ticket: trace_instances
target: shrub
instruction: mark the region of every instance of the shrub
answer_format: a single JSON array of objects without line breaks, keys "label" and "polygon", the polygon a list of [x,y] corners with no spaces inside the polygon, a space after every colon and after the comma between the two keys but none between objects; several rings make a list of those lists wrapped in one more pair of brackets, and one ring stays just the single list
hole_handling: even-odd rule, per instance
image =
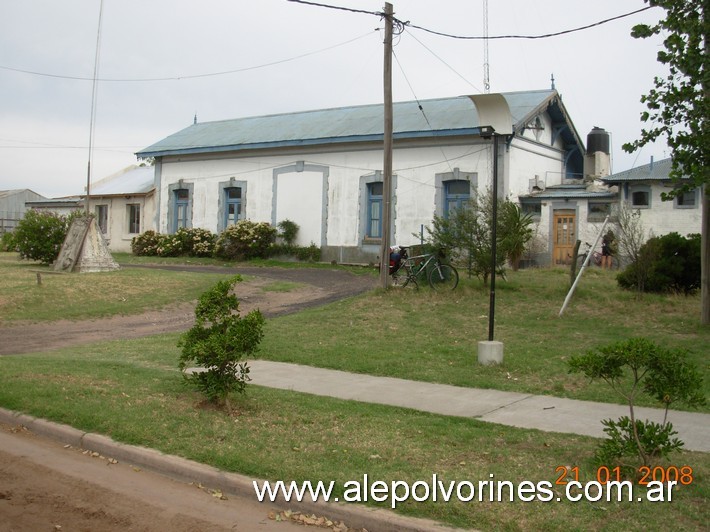
[{"label": "shrub", "polygon": [[58,256],[72,220],[78,216],[83,216],[83,212],[79,211],[66,216],[55,213],[31,209],[25,213],[24,217],[18,224],[13,233],[13,243],[21,259],[35,260],[45,264],[50,264],[55,261]]},{"label": "shrub", "polygon": [[268,254],[270,246],[274,243],[276,235],[276,229],[266,222],[254,222],[247,220],[240,220],[235,224],[228,227],[217,238],[215,254],[221,257],[232,260],[242,260],[254,258],[265,258]]},{"label": "shrub", "polygon": [[180,255],[187,255],[197,257],[208,257],[213,255],[215,247],[216,235],[207,229],[195,228],[181,228],[174,234],[175,238],[179,241]]},{"label": "shrub", "polygon": [[268,253],[269,257],[286,256],[290,256],[294,257],[300,261],[309,262],[319,262],[321,259],[321,248],[314,243],[312,243],[306,247],[293,245],[281,244],[275,244],[270,247]]},{"label": "shrub", "polygon": [[0,251],[8,252],[11,251],[16,251],[14,240],[12,232],[4,232],[0,241]]},{"label": "shrub", "polygon": [[287,246],[291,246],[295,243],[300,227],[294,222],[290,220],[286,219],[278,223],[278,227],[281,231],[278,236],[281,237]]},{"label": "shrub", "polygon": [[184,254],[182,242],[180,238],[177,234],[160,234],[159,239],[158,246],[156,250],[158,256],[165,257],[176,257]]},{"label": "shrub", "polygon": [[666,235],[649,239],[640,249],[637,258],[622,272],[617,277],[617,283],[623,288],[649,292],[672,292],[688,294],[692,293],[700,287],[700,269],[701,265],[700,254],[700,235],[691,235],[687,238],[681,236],[677,233],[671,233]]},{"label": "shrub", "polygon": [[163,236],[152,230],[148,230],[132,239],[131,244],[132,253],[137,256],[154,256],[158,255],[158,249],[163,241]]},{"label": "shrub", "polygon": [[308,247],[302,247],[296,246],[294,249],[294,254],[300,261],[309,262],[319,262],[321,259],[321,248],[316,245],[315,243],[311,243]]},{"label": "shrub", "polygon": [[[592,380],[602,380],[608,383],[612,389],[623,397],[629,406],[629,416],[624,416],[617,420],[603,420],[604,432],[610,437],[598,447],[596,457],[600,465],[629,467],[634,470],[633,465],[626,462],[629,457],[638,457],[645,466],[682,448],[684,443],[678,439],[671,423],[666,420],[670,404],[679,403],[692,407],[704,404],[706,400],[703,393],[702,376],[694,364],[687,359],[687,354],[681,350],[665,349],[644,338],[635,338],[630,340],[601,347],[582,356],[573,356],[569,362],[570,372],[581,372]],[[634,401],[639,393],[644,393],[665,407],[665,415],[662,424],[635,419]]]},{"label": "shrub", "polygon": [[[435,216],[431,228],[427,227],[428,242],[435,251],[448,253],[453,261],[467,265],[469,275],[480,277],[486,285],[492,272],[491,257],[492,253],[493,199],[491,191],[485,193],[475,192],[464,206],[449,213],[448,218]],[[516,270],[528,243],[533,238],[532,217],[522,212],[519,206],[506,199],[497,202],[496,247],[496,274],[503,275],[505,263],[508,259]]]},{"label": "shrub", "polygon": [[179,362],[179,369],[184,372],[191,364],[196,364],[205,370],[184,375],[187,381],[195,385],[212,402],[225,405],[230,408],[228,395],[233,392],[243,393],[249,380],[247,363],[240,360],[256,351],[263,336],[264,319],[259,310],[254,310],[242,318],[239,313],[239,304],[233,289],[237,282],[241,282],[241,277],[235,276],[229,279],[218,282],[213,288],[202,294],[195,310],[196,324],[188,331],[182,335],[178,345],[182,350]]},{"label": "shrub", "polygon": [[209,230],[197,228],[182,228],[172,235],[161,234],[151,230],[145,232],[138,236],[133,238],[131,245],[133,254],[137,255],[171,257],[185,255],[199,257],[208,257],[213,255],[215,247],[216,236]]},{"label": "shrub", "polygon": [[514,272],[519,269],[520,262],[534,233],[532,226],[532,215],[523,213],[520,206],[506,199],[501,205],[501,224],[502,237],[500,244],[505,251],[506,256]]}]

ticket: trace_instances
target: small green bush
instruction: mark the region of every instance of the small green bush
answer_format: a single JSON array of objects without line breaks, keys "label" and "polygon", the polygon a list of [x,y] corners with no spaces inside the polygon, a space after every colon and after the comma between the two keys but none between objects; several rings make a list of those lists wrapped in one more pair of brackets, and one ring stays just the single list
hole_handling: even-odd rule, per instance
[{"label": "small green bush", "polygon": [[308,247],[300,247],[296,246],[294,250],[294,254],[300,261],[309,262],[319,262],[321,259],[321,248],[316,245],[315,243],[311,243]]},{"label": "small green bush", "polygon": [[300,227],[294,222],[290,220],[286,219],[278,223],[278,227],[280,230],[279,237],[281,237],[287,246],[291,246],[295,243]]},{"label": "small green bush", "polygon": [[279,244],[275,244],[270,247],[268,253],[269,257],[287,256],[293,257],[300,261],[307,262],[319,262],[321,259],[321,249],[315,243],[311,243],[309,246],[305,247],[295,245]]},{"label": "small green bush", "polygon": [[666,235],[649,239],[639,250],[638,258],[616,277],[620,287],[627,289],[635,289],[639,291],[664,293],[669,292],[690,294],[699,289],[701,280],[700,235],[690,235],[687,239],[674,232]]},{"label": "small green bush", "polygon": [[254,258],[266,258],[269,254],[269,249],[275,242],[277,230],[266,222],[253,222],[249,220],[240,220],[235,224],[228,227],[217,238],[215,254],[220,257],[231,260],[244,260]]},{"label": "small green bush", "polygon": [[629,416],[623,416],[616,420],[606,419],[601,421],[608,438],[600,443],[595,453],[595,463],[599,466],[607,466],[611,464],[616,464],[623,469],[626,475],[631,476],[638,469],[636,463],[627,463],[628,457],[637,457],[639,453],[639,446],[647,452],[649,463],[662,459],[666,459],[673,453],[682,450],[684,443],[676,437],[677,433],[670,422],[658,423],[636,419],[633,425]]},{"label": "small green bush", "polygon": [[[601,347],[580,356],[573,356],[568,363],[571,372],[581,372],[591,380],[603,380],[617,393],[622,396],[629,407],[629,416],[624,416],[616,420],[603,420],[604,432],[610,437],[598,447],[596,457],[601,465],[612,466],[616,465],[634,470],[635,464],[629,463],[629,459],[639,459],[646,466],[683,448],[683,442],[676,437],[676,433],[667,418],[670,405],[676,403],[694,407],[705,404],[706,399],[703,393],[702,375],[695,365],[689,360],[685,351],[665,348],[643,338],[634,338]],[[644,393],[665,407],[665,415],[662,424],[636,419],[634,405],[639,393]]]},{"label": "small green bush", "polygon": [[14,240],[12,232],[4,232],[0,241],[0,251],[8,252],[11,251],[16,251]]},{"label": "small green bush", "polygon": [[21,259],[35,260],[45,264],[50,264],[55,261],[58,256],[70,225],[75,217],[84,215],[81,211],[65,216],[56,213],[31,209],[25,213],[24,217],[18,224],[13,233],[13,241],[15,248],[19,253]]},{"label": "small green bush", "polygon": [[229,279],[218,282],[213,288],[202,294],[195,310],[196,324],[188,331],[182,335],[178,345],[182,350],[179,362],[179,369],[184,372],[191,365],[195,364],[204,370],[185,375],[185,378],[216,404],[224,404],[229,408],[228,395],[233,392],[243,393],[249,379],[249,369],[246,363],[240,361],[256,351],[263,337],[263,329],[264,319],[259,310],[255,310],[243,317],[240,316],[238,299],[233,292],[234,286],[241,281],[241,276],[235,276]]}]

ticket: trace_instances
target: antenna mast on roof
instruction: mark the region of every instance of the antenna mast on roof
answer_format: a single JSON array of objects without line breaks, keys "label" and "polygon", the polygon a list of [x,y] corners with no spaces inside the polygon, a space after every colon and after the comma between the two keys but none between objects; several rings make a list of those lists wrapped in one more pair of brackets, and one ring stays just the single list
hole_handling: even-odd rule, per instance
[{"label": "antenna mast on roof", "polygon": [[488,12],[488,0],[483,0],[483,20],[484,62],[483,66],[484,70],[484,77],[483,81],[484,85],[484,93],[490,93],[489,60],[489,45]]}]

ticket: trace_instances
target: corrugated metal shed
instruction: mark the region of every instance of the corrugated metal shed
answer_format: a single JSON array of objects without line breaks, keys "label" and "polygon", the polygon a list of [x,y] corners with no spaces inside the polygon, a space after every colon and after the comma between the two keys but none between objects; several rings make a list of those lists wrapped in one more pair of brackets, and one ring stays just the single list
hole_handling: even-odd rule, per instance
[{"label": "corrugated metal shed", "polygon": [[[234,119],[194,124],[137,153],[141,157],[153,157],[157,156],[267,148],[321,145],[340,143],[378,141],[383,139],[383,104],[378,104]],[[458,135],[478,135],[480,126],[477,109],[469,96],[394,103],[394,139],[438,137]],[[538,112],[560,97],[554,89],[507,93],[503,94],[509,106],[516,130]]]},{"label": "corrugated metal shed", "polygon": [[0,191],[0,215],[4,218],[10,218],[14,217],[19,219],[26,210],[26,202],[46,199],[45,197],[29,189],[15,189],[13,190],[6,190]]},{"label": "corrugated metal shed", "polygon": [[90,191],[91,197],[98,196],[129,195],[146,194],[154,189],[154,167],[134,167],[120,173],[109,176],[93,184]]},{"label": "corrugated metal shed", "polygon": [[670,180],[669,174],[671,170],[672,158],[667,158],[621,172],[617,173],[603,178],[603,181],[610,183],[618,183],[632,181],[665,180]]}]

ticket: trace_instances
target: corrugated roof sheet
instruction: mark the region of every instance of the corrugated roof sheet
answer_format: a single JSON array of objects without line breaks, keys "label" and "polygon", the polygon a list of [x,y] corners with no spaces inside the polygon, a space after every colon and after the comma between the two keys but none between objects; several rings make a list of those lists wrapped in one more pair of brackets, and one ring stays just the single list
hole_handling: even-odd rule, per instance
[{"label": "corrugated roof sheet", "polygon": [[90,192],[91,196],[102,196],[121,195],[144,194],[150,192],[154,187],[154,167],[135,167],[121,173],[106,177],[92,184]]},{"label": "corrugated roof sheet", "polygon": [[[243,118],[194,124],[137,153],[141,157],[274,147],[316,145],[322,144],[379,140],[383,138],[383,104],[367,105]],[[477,134],[479,126],[478,113],[472,100],[467,95],[458,97],[394,103],[394,138],[411,138],[471,134]],[[509,106],[514,124],[518,124],[558,94],[553,90],[503,93]]]},{"label": "corrugated roof sheet", "polygon": [[666,180],[670,179],[669,175],[671,170],[672,158],[667,158],[634,168],[608,176],[603,178],[604,181],[612,183],[620,182],[633,181],[660,180]]},{"label": "corrugated roof sheet", "polygon": [[0,198],[5,198],[24,193],[28,193],[36,195],[40,197],[44,197],[39,194],[29,189],[12,189],[10,190],[0,190]]}]

